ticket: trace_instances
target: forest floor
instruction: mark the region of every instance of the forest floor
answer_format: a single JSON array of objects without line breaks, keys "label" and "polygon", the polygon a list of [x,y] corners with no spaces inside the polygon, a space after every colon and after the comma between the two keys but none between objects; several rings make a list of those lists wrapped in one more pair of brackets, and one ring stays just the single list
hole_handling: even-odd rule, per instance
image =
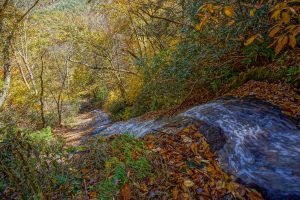
[{"label": "forest floor", "polygon": [[98,113],[93,111],[89,111],[84,113],[80,114],[74,118],[73,122],[64,127],[54,129],[53,132],[57,135],[63,138],[68,146],[78,146],[80,145],[89,138],[94,129],[97,128],[96,118],[98,115]]},{"label": "forest floor", "polygon": [[220,167],[215,154],[211,151],[209,146],[205,139],[195,126],[189,126],[177,134],[172,134],[160,133],[150,134],[141,138],[135,138],[126,134],[124,135],[114,135],[107,137],[89,137],[97,125],[97,117],[99,112],[90,111],[85,113],[78,115],[72,124],[64,128],[57,129],[53,132],[65,139],[67,147],[75,147],[77,153],[73,156],[78,171],[84,179],[84,187],[86,192],[82,194],[78,194],[81,199],[110,199],[113,197],[120,199],[172,199],[177,200],[204,199],[242,199],[259,200],[263,199],[260,193],[237,182],[234,177],[224,172]]},{"label": "forest floor", "polygon": [[[66,127],[54,130],[55,133],[63,138],[68,146],[78,147],[82,146],[84,151],[76,156],[78,163],[86,163],[78,168],[85,180],[84,188],[89,188],[84,195],[88,199],[118,197],[121,199],[188,199],[245,199],[256,200],[263,199],[260,193],[235,181],[234,177],[227,174],[220,168],[216,155],[212,152],[203,135],[199,133],[197,128],[193,126],[189,126],[178,134],[168,134],[162,133],[150,134],[141,138],[134,138],[127,135],[115,135],[107,137],[89,137],[97,126],[97,117],[100,112],[89,111],[77,116],[73,123]],[[262,82],[251,81],[227,95],[239,97],[250,95],[254,95],[258,98],[269,102],[281,108],[282,112],[299,120],[300,112],[300,97],[294,89],[284,84],[270,84]],[[153,117],[162,116],[161,112],[155,113],[155,112],[141,117],[141,119],[148,119]]]}]

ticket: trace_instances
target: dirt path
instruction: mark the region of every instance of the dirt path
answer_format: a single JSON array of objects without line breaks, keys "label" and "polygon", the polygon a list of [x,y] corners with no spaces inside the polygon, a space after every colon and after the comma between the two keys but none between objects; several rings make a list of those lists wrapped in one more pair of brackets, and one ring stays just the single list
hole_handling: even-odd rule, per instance
[{"label": "dirt path", "polygon": [[97,117],[99,116],[99,112],[96,110],[78,115],[74,120],[74,122],[68,125],[70,127],[64,128],[54,129],[54,133],[61,137],[65,139],[67,145],[74,146],[78,146],[84,142],[91,134],[97,127]]}]

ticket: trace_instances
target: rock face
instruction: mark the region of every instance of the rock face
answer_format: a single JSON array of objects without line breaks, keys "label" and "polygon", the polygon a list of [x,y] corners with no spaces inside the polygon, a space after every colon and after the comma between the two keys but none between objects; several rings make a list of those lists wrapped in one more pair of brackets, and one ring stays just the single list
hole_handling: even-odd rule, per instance
[{"label": "rock face", "polygon": [[227,138],[225,134],[221,128],[209,124],[202,121],[201,121],[197,123],[197,124],[199,132],[203,134],[206,139],[206,141],[210,144],[210,148],[215,152],[222,149],[226,143],[227,142]]},{"label": "rock face", "polygon": [[172,118],[165,118],[156,120],[144,121],[137,119],[132,119],[126,122],[119,122],[109,125],[101,126],[100,134],[130,133],[138,136],[142,136],[148,133],[158,131],[173,133],[178,131],[190,124],[197,124],[199,130],[206,138],[212,149],[218,154],[220,162],[224,170],[232,174],[246,184],[252,185],[257,187],[263,191],[266,198],[273,199],[300,199],[300,130],[295,121],[283,115],[279,109],[269,104],[251,97],[244,98],[240,99],[228,97],[195,107]]}]

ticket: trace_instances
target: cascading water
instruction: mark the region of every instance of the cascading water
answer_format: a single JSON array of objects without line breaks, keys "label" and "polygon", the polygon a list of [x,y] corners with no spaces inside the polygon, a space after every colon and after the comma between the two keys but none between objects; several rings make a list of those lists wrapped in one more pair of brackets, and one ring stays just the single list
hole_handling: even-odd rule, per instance
[{"label": "cascading water", "polygon": [[217,100],[213,102],[195,107],[172,118],[165,118],[154,120],[142,121],[137,118],[124,122],[120,122],[109,124],[108,116],[102,113],[99,122],[99,129],[94,132],[94,134],[100,133],[106,135],[120,133],[130,133],[138,136],[142,136],[150,132],[160,131],[173,133],[183,128],[189,124],[201,122],[199,128],[218,155],[221,164],[224,170],[232,174],[243,182],[247,184],[256,186],[262,189],[267,198],[276,199],[300,199],[300,130],[295,121],[283,115],[279,109],[266,102],[251,97],[239,99],[231,97]]}]

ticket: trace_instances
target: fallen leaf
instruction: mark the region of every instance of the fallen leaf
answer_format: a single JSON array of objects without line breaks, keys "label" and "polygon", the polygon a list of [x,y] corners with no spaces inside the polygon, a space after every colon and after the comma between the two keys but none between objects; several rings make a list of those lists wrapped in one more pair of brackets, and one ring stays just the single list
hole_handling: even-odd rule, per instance
[{"label": "fallen leaf", "polygon": [[140,186],[140,189],[145,193],[149,192],[148,191],[147,185],[144,183],[143,182]]},{"label": "fallen leaf", "polygon": [[249,13],[252,18],[255,14],[256,10],[255,8],[254,8],[250,10],[250,13]]},{"label": "fallen leaf", "polygon": [[197,144],[196,143],[192,143],[191,148],[192,152],[195,154],[197,154]]},{"label": "fallen leaf", "polygon": [[97,198],[97,193],[93,191],[91,192],[89,192],[88,195],[90,198]]},{"label": "fallen leaf", "polygon": [[177,187],[176,187],[172,189],[172,192],[173,198],[175,200],[179,199],[178,198],[179,191],[178,191]]},{"label": "fallen leaf", "polygon": [[190,180],[185,180],[184,182],[184,186],[189,187],[190,187],[194,186],[194,182]]},{"label": "fallen leaf", "polygon": [[121,190],[120,195],[120,199],[123,200],[130,200],[132,198],[131,189],[128,183],[125,183]]},{"label": "fallen leaf", "polygon": [[230,6],[226,6],[224,9],[224,14],[228,17],[232,17],[234,14],[234,9]]}]

